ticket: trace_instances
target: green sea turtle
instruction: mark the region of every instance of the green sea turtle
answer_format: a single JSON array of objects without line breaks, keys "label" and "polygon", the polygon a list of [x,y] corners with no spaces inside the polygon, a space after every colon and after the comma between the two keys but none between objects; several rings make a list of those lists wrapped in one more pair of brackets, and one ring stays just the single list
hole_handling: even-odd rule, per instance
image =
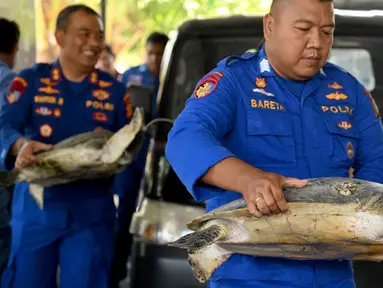
[{"label": "green sea turtle", "polygon": [[383,260],[383,185],[378,183],[348,178],[317,178],[309,180],[309,185],[301,189],[291,188],[284,189],[284,194],[289,206],[289,211],[285,213],[271,216],[255,217],[248,212],[244,198],[233,201],[189,222],[186,226],[195,232],[186,235],[168,245],[188,250],[189,260],[196,278],[201,282],[206,282],[218,267],[234,253],[258,256],[275,257],[294,259],[346,259],[379,261]]},{"label": "green sea turtle", "polygon": [[37,202],[40,207],[43,208],[43,198],[44,187],[49,187],[54,185],[63,184],[82,179],[91,179],[96,178],[109,177],[121,171],[131,163],[135,154],[139,151],[144,139],[144,114],[142,108],[136,108],[132,119],[129,124],[123,127],[115,133],[107,130],[82,133],[66,139],[54,145],[52,150],[38,154],[37,158],[41,160],[41,164],[28,167],[21,169],[15,169],[8,173],[3,171],[0,177],[0,183],[4,186],[23,181],[30,183],[30,192]]}]

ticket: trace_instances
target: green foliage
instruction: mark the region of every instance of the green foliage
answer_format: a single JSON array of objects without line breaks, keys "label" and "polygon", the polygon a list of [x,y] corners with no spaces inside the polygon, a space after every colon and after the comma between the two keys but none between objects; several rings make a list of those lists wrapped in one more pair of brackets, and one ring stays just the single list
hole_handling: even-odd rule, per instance
[{"label": "green foliage", "polygon": [[111,45],[118,56],[116,61],[118,69],[123,70],[129,67],[140,64],[143,60],[143,49],[146,38],[152,31],[160,31],[169,34],[187,20],[195,18],[213,18],[238,14],[247,15],[263,14],[267,11],[271,2],[270,0],[249,1],[237,0],[107,0],[106,15],[106,40]]},{"label": "green foliage", "polygon": [[[152,31],[160,31],[170,35],[185,21],[194,18],[212,18],[237,14],[257,14],[266,12],[269,7],[271,0],[246,1],[240,0],[106,0],[106,40],[112,47],[117,56],[116,63],[119,70],[124,70],[129,67],[142,63],[144,54],[144,44],[147,37]],[[15,18],[21,23],[24,39],[36,39],[37,62],[51,62],[57,57],[58,50],[54,36],[55,23],[59,11],[68,5],[81,3],[87,5],[100,12],[100,0],[12,0],[6,1],[0,0],[0,16],[2,11],[12,11]],[[7,10],[3,10],[4,2],[6,6]]]}]

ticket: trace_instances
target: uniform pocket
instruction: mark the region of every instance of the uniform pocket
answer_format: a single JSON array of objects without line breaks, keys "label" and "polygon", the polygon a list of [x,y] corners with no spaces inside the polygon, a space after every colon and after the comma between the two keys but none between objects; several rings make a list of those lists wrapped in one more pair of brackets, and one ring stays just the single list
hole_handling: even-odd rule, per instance
[{"label": "uniform pocket", "polygon": [[[355,160],[358,139],[360,138],[354,122],[351,116],[347,117],[332,117],[325,119],[325,122],[328,133],[329,136],[325,136],[323,140],[329,144],[331,155],[332,161],[332,165],[336,167],[352,167]],[[330,137],[330,141],[326,141],[326,137]]]},{"label": "uniform pocket", "polygon": [[292,121],[288,114],[284,112],[274,111],[248,111],[247,118],[248,150],[249,159],[254,166],[259,167],[291,167],[296,165],[296,155]]}]

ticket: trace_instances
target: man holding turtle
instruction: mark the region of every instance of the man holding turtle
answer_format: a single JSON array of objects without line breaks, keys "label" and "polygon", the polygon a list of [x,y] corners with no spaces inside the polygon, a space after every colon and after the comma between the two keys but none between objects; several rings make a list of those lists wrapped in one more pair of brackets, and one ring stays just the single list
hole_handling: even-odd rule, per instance
[{"label": "man holding turtle", "polygon": [[[348,177],[350,167],[354,168],[354,176],[358,178],[383,183],[383,133],[380,115],[372,96],[353,76],[335,65],[326,62],[332,45],[335,22],[333,1],[329,0],[273,0],[270,12],[264,18],[264,31],[265,45],[257,52],[229,57],[221,61],[216,68],[202,78],[169,134],[166,155],[174,170],[197,201],[206,201],[208,211],[243,196],[251,213],[257,217],[286,212],[288,208],[281,187],[303,187],[307,185],[306,179],[320,177]],[[209,283],[209,288],[224,287],[291,288],[295,287],[348,288],[355,287],[351,263],[347,261],[297,261],[284,259],[246,256],[237,254],[232,256],[215,271]],[[329,109],[338,105],[341,109]]]}]

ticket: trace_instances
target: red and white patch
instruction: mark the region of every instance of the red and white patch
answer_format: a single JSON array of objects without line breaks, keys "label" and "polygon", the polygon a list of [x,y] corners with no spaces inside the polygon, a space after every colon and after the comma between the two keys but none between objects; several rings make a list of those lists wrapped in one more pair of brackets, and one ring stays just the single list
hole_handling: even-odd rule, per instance
[{"label": "red and white patch", "polygon": [[13,104],[17,102],[21,97],[28,85],[27,81],[24,79],[20,77],[15,77],[10,86],[6,99],[6,103],[9,104]]},{"label": "red and white patch", "polygon": [[95,112],[92,114],[92,118],[97,121],[102,122],[107,122],[109,119],[107,115],[105,113],[101,112]]},{"label": "red and white patch", "polygon": [[45,124],[40,127],[40,134],[42,137],[47,138],[51,136],[53,131],[52,127],[48,124]]},{"label": "red and white patch", "polygon": [[207,96],[214,92],[220,80],[224,75],[223,73],[218,72],[215,72],[208,74],[203,78],[201,80],[198,85],[194,91],[194,97],[199,99]]}]

